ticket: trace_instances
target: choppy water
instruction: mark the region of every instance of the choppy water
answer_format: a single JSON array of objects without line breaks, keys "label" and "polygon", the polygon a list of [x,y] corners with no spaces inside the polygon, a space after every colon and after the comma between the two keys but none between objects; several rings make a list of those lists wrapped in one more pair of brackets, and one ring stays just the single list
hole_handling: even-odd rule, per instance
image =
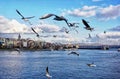
[{"label": "choppy water", "polygon": [[[66,55],[71,51],[21,51],[20,55],[18,52],[14,51],[0,51],[0,79],[47,79],[45,75],[45,71],[47,66],[49,67],[49,71],[52,76],[52,78],[50,79],[120,79],[120,52],[118,52],[115,50],[106,50],[108,51],[100,50],[74,50],[80,54],[79,56],[71,55]],[[85,64],[89,63],[92,63],[93,61],[96,65],[96,67],[89,67]]]}]

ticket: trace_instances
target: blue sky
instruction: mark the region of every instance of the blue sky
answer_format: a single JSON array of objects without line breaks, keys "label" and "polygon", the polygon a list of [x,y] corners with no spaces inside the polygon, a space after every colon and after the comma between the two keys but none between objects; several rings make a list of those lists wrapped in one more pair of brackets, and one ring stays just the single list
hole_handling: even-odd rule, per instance
[{"label": "blue sky", "polygon": [[[1,0],[0,3],[0,15],[9,20],[11,20],[13,19],[22,24],[24,24],[28,27],[32,27],[27,23],[26,23],[20,19],[21,17],[16,13],[16,9],[17,9],[25,16],[35,16],[35,18],[31,19],[32,24],[33,22],[33,27],[38,25],[40,24],[40,20],[37,18],[39,18],[45,14],[52,13],[58,15],[63,16],[68,19],[69,22],[77,22],[81,24],[79,24],[80,28],[76,29],[80,32],[77,34],[76,32],[72,31],[71,34],[72,35],[77,37],[81,39],[82,38],[86,38],[89,32],[90,33],[93,35],[100,33],[102,33],[104,30],[108,32],[109,31],[113,31],[108,29],[110,29],[114,28],[114,29],[119,27],[120,29],[120,0]],[[64,27],[68,27],[65,22],[58,22],[51,19],[53,18],[50,18],[43,20],[45,23],[52,25],[55,25],[61,28]],[[91,32],[83,28],[84,26],[82,23],[81,19],[84,19],[88,21],[92,28],[93,26],[95,30],[96,31]]]}]

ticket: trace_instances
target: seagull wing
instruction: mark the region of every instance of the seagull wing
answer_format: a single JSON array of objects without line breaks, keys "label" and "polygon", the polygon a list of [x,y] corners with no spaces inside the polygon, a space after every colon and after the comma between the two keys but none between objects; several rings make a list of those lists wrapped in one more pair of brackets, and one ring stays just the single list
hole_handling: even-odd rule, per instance
[{"label": "seagull wing", "polygon": [[37,36],[38,34],[31,26],[31,28],[35,34],[36,32]]},{"label": "seagull wing", "polygon": [[16,50],[19,54],[20,53],[20,49],[19,48],[15,48],[15,52]]},{"label": "seagull wing", "polygon": [[82,20],[83,24],[87,27],[85,28],[90,28],[90,26],[89,26],[87,21],[83,19]]},{"label": "seagull wing", "polygon": [[70,28],[70,26],[67,20],[65,18],[64,22],[65,21],[69,28]]},{"label": "seagull wing", "polygon": [[17,9],[16,11],[23,19],[24,17]]},{"label": "seagull wing", "polygon": [[71,53],[71,52],[67,54],[69,55],[73,53]]},{"label": "seagull wing", "polygon": [[79,33],[78,30],[75,29],[76,33]]},{"label": "seagull wing", "polygon": [[26,19],[30,19],[35,17],[36,16],[33,16],[29,17],[25,17]]},{"label": "seagull wing", "polygon": [[46,74],[49,74],[48,67],[46,67]]},{"label": "seagull wing", "polygon": [[91,38],[91,35],[89,33],[89,38]]},{"label": "seagull wing", "polygon": [[56,16],[53,14],[47,14],[43,16],[38,19],[45,19],[51,17],[52,16]]},{"label": "seagull wing", "polygon": [[73,23],[73,27],[74,26],[77,24],[80,24],[78,23]]}]

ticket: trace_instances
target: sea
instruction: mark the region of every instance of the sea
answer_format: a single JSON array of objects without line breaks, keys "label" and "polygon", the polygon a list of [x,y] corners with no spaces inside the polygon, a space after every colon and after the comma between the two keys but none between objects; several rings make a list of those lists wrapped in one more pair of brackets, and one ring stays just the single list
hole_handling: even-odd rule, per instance
[{"label": "sea", "polygon": [[[46,67],[48,67],[49,73],[52,77],[50,78],[49,79],[120,79],[120,52],[117,51],[117,49],[103,50],[96,50],[82,49],[78,49],[76,50],[69,50],[63,51],[65,50],[53,51],[40,51],[36,50],[32,51],[27,51],[21,50],[20,53],[17,51],[4,50],[0,50],[0,79],[48,79],[47,77],[46,76]],[[72,54],[69,55],[67,54],[73,51],[79,53],[79,56]],[[89,63],[93,63],[97,66],[93,67],[90,67],[86,64],[91,64]]]}]

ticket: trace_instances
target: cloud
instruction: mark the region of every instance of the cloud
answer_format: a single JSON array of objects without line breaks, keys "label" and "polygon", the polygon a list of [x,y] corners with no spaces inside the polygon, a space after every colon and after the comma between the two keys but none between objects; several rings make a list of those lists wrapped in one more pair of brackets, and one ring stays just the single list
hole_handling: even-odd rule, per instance
[{"label": "cloud", "polygon": [[[0,16],[0,25],[1,29],[0,27],[0,33],[33,33],[33,32],[30,27],[24,24],[19,23],[18,21],[14,19],[10,20],[4,17],[5,16]],[[43,31],[48,33],[49,32],[57,32],[61,29],[59,28],[61,27],[54,25],[47,24],[45,23],[40,24],[42,25],[32,26],[36,32],[40,32]]]},{"label": "cloud", "polygon": [[106,20],[115,19],[119,17],[120,17],[120,5],[110,5],[106,7],[94,6],[84,6],[81,8],[79,8],[71,10],[64,11],[63,13],[66,14],[77,17],[95,17],[101,20]]},{"label": "cloud", "polygon": [[95,36],[88,40],[91,41],[89,42],[96,43],[106,45],[120,45],[119,40],[120,42],[120,32],[106,32],[108,33],[103,34],[105,33],[100,33],[96,35],[98,36]]},{"label": "cloud", "polygon": [[115,26],[117,27],[114,27],[108,30],[113,31],[120,31],[120,26]]},{"label": "cloud", "polygon": [[24,24],[22,24],[18,22],[14,19],[10,20],[2,16],[0,16],[0,28],[1,26],[0,31],[2,33],[21,33],[30,32],[30,29]]},{"label": "cloud", "polygon": [[38,28],[45,32],[49,33],[58,32],[59,32],[60,28],[59,26],[47,24],[43,23],[45,24],[37,25],[33,28]]},{"label": "cloud", "polygon": [[119,17],[120,17],[120,5],[116,5],[116,6],[111,5],[109,6],[104,8],[100,8],[99,12],[97,13],[97,17],[103,20],[106,20],[115,19]]},{"label": "cloud", "polygon": [[88,17],[95,16],[95,13],[96,15],[94,8],[95,10],[96,6],[84,6],[84,7],[80,9],[79,7],[79,9],[69,10],[68,9],[67,14],[78,17],[78,16],[81,17]]}]

